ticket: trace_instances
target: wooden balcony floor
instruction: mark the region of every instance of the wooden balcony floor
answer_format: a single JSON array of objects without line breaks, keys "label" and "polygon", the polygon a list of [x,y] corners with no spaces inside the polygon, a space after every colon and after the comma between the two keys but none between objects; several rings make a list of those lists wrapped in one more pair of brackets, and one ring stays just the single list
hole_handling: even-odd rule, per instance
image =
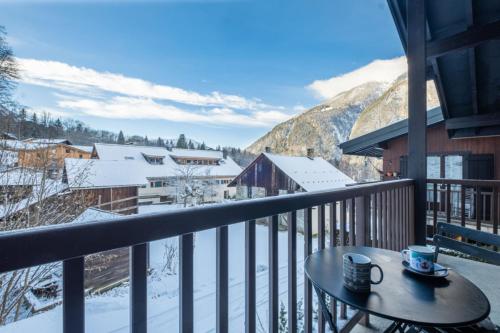
[{"label": "wooden balcony floor", "polygon": [[[440,254],[438,258],[438,262],[447,267],[451,268],[477,285],[487,296],[490,302],[491,308],[490,318],[496,325],[500,325],[500,289],[495,279],[500,276],[500,266],[492,265],[447,255]],[[360,325],[356,325],[352,332],[361,333],[381,332],[390,325],[390,321],[372,316],[370,318],[370,327],[365,327]]]}]

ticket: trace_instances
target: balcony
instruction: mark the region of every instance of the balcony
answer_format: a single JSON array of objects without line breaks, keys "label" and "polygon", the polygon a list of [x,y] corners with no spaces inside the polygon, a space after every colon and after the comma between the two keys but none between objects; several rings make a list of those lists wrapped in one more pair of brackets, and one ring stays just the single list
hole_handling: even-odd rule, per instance
[{"label": "balcony", "polygon": [[[342,245],[362,245],[399,251],[414,242],[414,181],[406,179],[353,186],[329,191],[293,194],[145,215],[134,215],[108,221],[79,224],[67,224],[6,233],[0,235],[1,252],[0,269],[2,273],[45,264],[63,261],[62,322],[63,332],[85,332],[84,258],[89,255],[118,248],[130,248],[130,323],[120,323],[132,332],[146,332],[148,325],[147,287],[148,269],[148,243],[165,238],[179,237],[179,331],[193,333],[195,316],[194,287],[194,234],[211,229],[216,229],[216,245],[213,250],[216,255],[216,306],[214,310],[217,332],[232,332],[235,328],[230,321],[228,257],[230,252],[228,226],[235,224],[244,224],[244,277],[244,328],[245,332],[258,332],[263,324],[268,332],[278,332],[280,314],[279,301],[286,297],[288,332],[298,332],[298,317],[303,317],[304,332],[324,331],[325,322],[314,299],[311,283],[301,275],[301,263],[297,254],[303,246],[304,256],[326,247]],[[490,282],[490,277],[500,274],[500,267],[449,256],[442,256],[444,262],[473,281],[487,293],[492,304],[492,318],[498,322],[500,318],[500,292]],[[256,233],[256,220],[267,219],[268,245],[268,292],[267,297],[269,321],[263,323],[257,316],[257,296]],[[359,320],[345,304],[338,304],[337,316],[333,319],[340,326],[349,329],[363,330],[367,328],[353,325],[348,319]],[[279,265],[278,235],[287,232],[286,254],[287,262],[286,275]],[[298,216],[303,216],[303,242],[299,242],[297,227],[302,221]],[[287,290],[280,290],[280,280],[287,275]],[[373,319],[371,327],[384,326],[384,320]],[[298,294],[303,298],[303,310],[298,308]],[[286,220],[286,231],[279,231],[282,220]],[[318,235],[312,234],[314,220],[317,225]],[[452,181],[438,180],[451,185]],[[436,184],[436,180],[430,180],[429,184]]]}]

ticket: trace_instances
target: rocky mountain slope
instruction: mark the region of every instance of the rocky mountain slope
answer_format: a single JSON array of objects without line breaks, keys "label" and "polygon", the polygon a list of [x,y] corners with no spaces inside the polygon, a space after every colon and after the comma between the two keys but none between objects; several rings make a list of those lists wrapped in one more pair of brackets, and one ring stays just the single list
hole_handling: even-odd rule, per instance
[{"label": "rocky mountain slope", "polygon": [[[407,74],[401,76],[391,84],[375,82],[365,83],[339,95],[326,102],[274,127],[274,128],[246,149],[255,154],[265,151],[265,147],[270,147],[273,152],[291,155],[304,155],[307,148],[314,148],[317,155],[321,156],[338,166],[343,171],[358,181],[378,179],[379,175],[376,169],[381,169],[381,164],[379,160],[352,156],[342,156],[338,144],[352,138],[362,135],[400,120],[407,118],[408,92]],[[428,82],[428,99],[427,104],[429,109],[439,105],[437,94],[433,82]]]},{"label": "rocky mountain slope", "polygon": [[305,155],[307,148],[314,148],[317,154],[336,164],[340,162],[341,154],[337,146],[349,137],[352,127],[362,111],[381,96],[387,89],[387,84],[376,82],[367,82],[348,91],[339,94],[330,100],[276,126],[269,132],[246,149],[255,154],[262,152],[269,146],[273,152],[290,155]]}]

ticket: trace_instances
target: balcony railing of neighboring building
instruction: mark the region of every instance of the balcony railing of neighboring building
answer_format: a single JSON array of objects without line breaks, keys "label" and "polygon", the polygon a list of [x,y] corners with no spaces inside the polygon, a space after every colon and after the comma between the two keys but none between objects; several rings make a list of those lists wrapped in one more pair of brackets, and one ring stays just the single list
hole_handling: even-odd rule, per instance
[{"label": "balcony railing of neighboring building", "polygon": [[[84,259],[87,255],[124,247],[130,247],[130,322],[131,332],[147,332],[147,242],[179,236],[179,325],[182,332],[193,332],[193,233],[215,228],[217,265],[216,270],[216,314],[217,332],[228,332],[229,315],[228,268],[228,224],[245,223],[245,332],[256,332],[256,219],[268,218],[269,266],[269,332],[278,332],[279,319],[278,266],[278,227],[280,214],[286,214],[288,241],[288,320],[290,333],[297,331],[297,214],[304,215],[304,253],[308,256],[313,250],[312,222],[318,220],[318,249],[339,245],[362,245],[385,248],[399,251],[413,242],[413,199],[414,193],[412,180],[405,179],[356,186],[326,191],[294,194],[199,207],[146,215],[133,215],[114,220],[88,223],[59,225],[0,234],[0,273],[61,261],[63,262],[63,328],[65,333],[84,333]],[[313,316],[313,295],[311,283],[305,282],[304,287],[304,332],[312,332],[313,321],[318,320],[317,325],[324,330],[325,321],[320,310],[317,319]],[[333,321],[347,317],[346,305],[340,304]],[[337,303],[331,302],[332,311],[337,309]],[[313,219],[313,207],[318,207],[314,211],[318,218]]]},{"label": "balcony railing of neighboring building", "polygon": [[499,221],[499,200],[500,180],[473,180],[451,179],[427,179],[427,211],[428,237],[431,237],[435,233],[437,222],[444,222],[457,224],[497,234]]}]

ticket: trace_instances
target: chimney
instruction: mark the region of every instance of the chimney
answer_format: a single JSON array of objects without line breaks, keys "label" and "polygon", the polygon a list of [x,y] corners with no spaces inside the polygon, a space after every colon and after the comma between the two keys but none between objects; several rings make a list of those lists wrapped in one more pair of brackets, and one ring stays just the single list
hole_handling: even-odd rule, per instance
[{"label": "chimney", "polygon": [[307,157],[310,159],[314,159],[314,148],[307,148]]},{"label": "chimney", "polygon": [[271,153],[271,147],[266,146],[265,148],[265,152],[267,153]]}]

